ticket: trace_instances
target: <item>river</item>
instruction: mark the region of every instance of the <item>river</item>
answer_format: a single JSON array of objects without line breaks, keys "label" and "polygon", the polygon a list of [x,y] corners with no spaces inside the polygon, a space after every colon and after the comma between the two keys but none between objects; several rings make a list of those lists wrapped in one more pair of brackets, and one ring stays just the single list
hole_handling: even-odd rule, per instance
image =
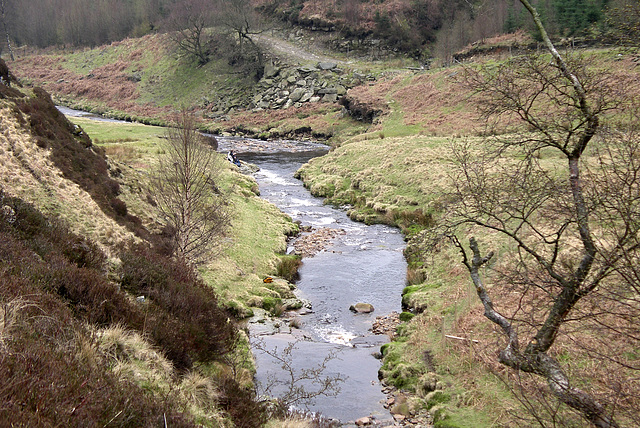
[{"label": "river", "polygon": [[[298,297],[311,302],[312,312],[300,316],[302,327],[289,333],[267,334],[256,324],[251,328],[252,336],[260,338],[265,348],[280,353],[292,342],[297,342],[290,358],[294,369],[298,372],[318,366],[332,352],[334,356],[327,364],[322,376],[345,378],[338,396],[320,396],[307,408],[326,417],[338,420],[346,426],[362,416],[373,416],[379,424],[392,423],[393,419],[383,404],[386,398],[378,379],[380,360],[373,356],[388,339],[386,335],[373,335],[370,330],[375,317],[401,310],[400,296],[406,280],[406,264],[402,251],[405,244],[402,235],[397,229],[382,225],[367,225],[350,220],[343,209],[324,204],[322,199],[313,197],[293,175],[300,166],[311,158],[325,154],[327,150],[324,146],[306,142],[269,143],[266,151],[243,151],[243,144],[238,140],[219,138],[219,150],[235,149],[240,159],[261,167],[255,176],[260,188],[261,197],[273,203],[303,226],[309,226],[316,230],[320,228],[333,228],[339,231],[328,248],[312,257],[304,257],[296,292]],[[264,352],[255,352],[258,367],[257,380],[264,384],[272,377],[285,379],[290,374],[280,368],[280,364]],[[376,310],[370,314],[355,314],[348,309],[357,302],[371,303]],[[287,391],[287,384],[269,392],[278,394]],[[307,381],[303,386],[315,391],[317,385]]]},{"label": "river", "polygon": [[[375,357],[381,345],[388,341],[387,335],[374,335],[370,330],[375,317],[401,310],[400,296],[406,280],[406,263],[402,253],[405,243],[401,234],[397,229],[382,225],[367,225],[351,221],[344,209],[324,204],[322,199],[312,196],[293,175],[308,160],[326,153],[327,147],[318,143],[290,141],[270,142],[230,137],[218,137],[219,151],[235,150],[240,160],[257,165],[261,169],[254,175],[259,185],[261,196],[274,204],[304,227],[335,229],[339,232],[325,250],[311,257],[304,258],[296,290],[297,297],[310,303],[311,309],[300,315],[301,325],[299,329],[286,329],[276,334],[257,323],[250,324],[251,339],[270,352],[262,352],[254,348],[257,365],[257,383],[264,386],[274,379],[282,381],[290,374],[269,353],[280,355],[288,345],[294,344],[290,361],[292,370],[299,379],[306,369],[315,369],[327,362],[319,377],[342,378],[339,394],[332,396],[318,396],[312,404],[301,407],[338,421],[344,426],[351,426],[357,418],[373,415],[378,426],[393,425],[393,419],[384,405],[386,398],[378,379],[380,360]],[[376,310],[369,314],[355,314],[348,309],[357,302],[371,303]],[[65,115],[87,117],[97,120],[118,121],[74,110],[58,107]],[[276,396],[285,393],[290,387],[284,382],[267,391]],[[317,391],[318,385],[312,379],[299,385],[310,391]]]}]

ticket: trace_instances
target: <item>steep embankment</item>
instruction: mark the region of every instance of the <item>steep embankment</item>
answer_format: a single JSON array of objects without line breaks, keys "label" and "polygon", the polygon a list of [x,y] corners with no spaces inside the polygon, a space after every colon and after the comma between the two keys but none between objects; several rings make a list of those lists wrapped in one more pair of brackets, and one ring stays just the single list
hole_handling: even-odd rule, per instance
[{"label": "steep embankment", "polygon": [[[113,423],[140,426],[225,426],[252,427],[266,418],[262,405],[254,399],[251,381],[252,368],[244,335],[238,330],[227,309],[231,307],[238,314],[246,313],[247,300],[252,296],[254,305],[262,303],[260,295],[277,293],[264,287],[260,275],[273,274],[278,257],[274,252],[284,250],[285,233],[296,229],[290,220],[255,196],[255,182],[240,174],[221,158],[219,189],[227,195],[235,213],[233,224],[243,231],[225,249],[225,265],[234,267],[247,263],[243,257],[251,257],[252,273],[230,283],[229,277],[239,274],[209,264],[204,271],[222,287],[235,291],[221,303],[215,291],[189,265],[156,252],[147,242],[158,225],[144,179],[159,151],[157,129],[151,129],[152,137],[139,142],[130,128],[110,141],[103,136],[114,135],[112,127],[98,134],[103,138],[101,146],[96,145],[84,130],[60,114],[44,89],[19,89],[0,83],[0,271],[0,403],[0,420],[15,425],[103,426]],[[261,236],[249,236],[253,228],[245,227],[243,222],[254,224],[258,211],[261,221]],[[105,147],[117,156],[135,160],[129,165],[105,158]],[[237,290],[248,283],[248,290]]]},{"label": "steep embankment", "polygon": [[18,196],[44,213],[58,217],[71,227],[73,231],[100,244],[104,250],[111,251],[119,244],[134,239],[133,227],[128,230],[126,212],[118,212],[113,208],[118,206],[118,183],[109,178],[107,163],[100,149],[92,145],[91,141],[81,128],[76,127],[56,110],[48,94],[41,90],[35,90],[35,95],[31,96],[0,84],[3,98],[0,118],[1,136],[1,166],[2,186],[5,192]]}]

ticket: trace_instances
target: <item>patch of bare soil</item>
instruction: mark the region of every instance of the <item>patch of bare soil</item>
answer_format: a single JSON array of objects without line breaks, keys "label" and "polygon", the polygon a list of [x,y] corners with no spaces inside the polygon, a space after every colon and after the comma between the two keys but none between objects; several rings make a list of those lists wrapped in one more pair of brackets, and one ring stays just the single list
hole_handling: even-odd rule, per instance
[{"label": "patch of bare soil", "polygon": [[324,52],[320,52],[320,47],[311,42],[305,43],[303,47],[300,43],[294,43],[279,37],[274,37],[263,33],[256,37],[257,43],[261,45],[276,54],[279,58],[283,58],[288,62],[295,63],[318,62],[333,62],[339,64],[343,63],[335,58],[329,56]]}]

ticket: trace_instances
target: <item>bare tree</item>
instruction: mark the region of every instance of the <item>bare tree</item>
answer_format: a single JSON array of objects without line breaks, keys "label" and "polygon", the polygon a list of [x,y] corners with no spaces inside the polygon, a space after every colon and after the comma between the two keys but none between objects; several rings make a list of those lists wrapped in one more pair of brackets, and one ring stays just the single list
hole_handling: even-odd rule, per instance
[{"label": "bare tree", "polygon": [[246,59],[249,55],[256,63],[256,69],[261,70],[264,64],[262,50],[257,44],[254,38],[263,32],[264,24],[260,17],[249,0],[218,0],[218,22],[236,36],[238,45],[238,55],[240,59]]},{"label": "bare tree", "polygon": [[211,0],[182,0],[174,4],[169,18],[170,26],[174,28],[175,32],[173,37],[178,49],[184,56],[191,57],[197,60],[198,64],[203,65],[209,62],[210,58],[209,35],[208,28],[212,26],[214,21],[214,13],[217,8],[215,2]]},{"label": "bare tree", "polygon": [[221,239],[227,231],[230,219],[227,202],[216,187],[216,180],[223,161],[213,149],[205,144],[203,136],[196,131],[194,116],[186,112],[181,112],[175,127],[169,129],[164,149],[165,153],[160,157],[158,167],[151,181],[152,190],[160,211],[174,233],[175,254],[192,262],[201,261],[221,246]]},{"label": "bare tree", "polygon": [[[560,55],[550,40],[535,9],[525,0],[520,0],[532,16],[551,55],[514,58],[501,65],[484,66],[480,71],[468,70],[468,82],[481,98],[480,110],[508,133],[487,143],[491,150],[481,154],[476,147],[463,146],[455,150],[460,173],[454,178],[455,190],[448,198],[452,202],[448,235],[460,251],[487,317],[505,334],[506,342],[499,354],[499,362],[517,371],[541,376],[556,399],[599,428],[639,423],[637,386],[632,386],[640,368],[639,360],[624,354],[640,346],[640,196],[638,108],[603,70],[591,71],[587,62],[578,56]],[[551,349],[560,337],[572,343],[575,353],[611,366],[620,373],[613,381],[590,378],[599,384],[579,389],[576,384],[587,384],[586,379],[572,379]],[[461,232],[471,233],[478,229],[504,237],[511,255],[494,264],[495,252],[484,253],[474,236],[465,246],[458,237]],[[483,275],[485,267],[493,267],[497,273],[491,276],[495,294],[502,297],[513,292],[519,296],[514,308],[497,310]],[[618,113],[616,124],[604,122],[608,112]],[[632,117],[622,120],[623,110]],[[588,334],[592,342],[583,341]]]},{"label": "bare tree", "polygon": [[241,53],[245,42],[255,45],[252,37],[262,32],[261,23],[257,14],[249,0],[223,0],[219,2],[220,13],[219,11],[219,18],[221,23],[236,33],[240,47]]}]

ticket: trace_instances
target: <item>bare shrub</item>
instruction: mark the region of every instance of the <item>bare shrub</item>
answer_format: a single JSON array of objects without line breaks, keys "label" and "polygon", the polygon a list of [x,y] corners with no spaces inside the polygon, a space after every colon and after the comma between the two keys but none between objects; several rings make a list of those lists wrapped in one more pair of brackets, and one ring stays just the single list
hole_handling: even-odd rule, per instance
[{"label": "bare shrub", "polygon": [[221,157],[204,142],[202,135],[196,131],[194,115],[184,111],[178,117],[176,127],[170,129],[164,147],[164,155],[160,157],[159,164],[151,181],[151,187],[160,211],[168,225],[174,230],[174,242],[177,255],[191,262],[198,262],[211,256],[222,244],[221,238],[227,231],[230,219],[226,200],[219,192],[216,186],[217,175],[221,167]]},{"label": "bare shrub", "polygon": [[[274,374],[269,375],[265,383],[257,386],[260,391],[259,395],[267,400],[275,399],[277,406],[271,411],[275,415],[284,416],[288,409],[295,405],[305,407],[313,403],[317,397],[326,396],[336,396],[340,391],[340,384],[346,380],[341,374],[330,376],[325,374],[329,361],[336,358],[335,352],[331,352],[316,366],[304,369],[295,369],[293,362],[293,352],[298,342],[291,342],[283,349],[267,349],[263,341],[259,340],[253,343],[254,350],[265,354],[277,361],[285,376],[279,377]],[[279,386],[284,386],[285,392],[276,397],[272,397],[274,389]]]}]

